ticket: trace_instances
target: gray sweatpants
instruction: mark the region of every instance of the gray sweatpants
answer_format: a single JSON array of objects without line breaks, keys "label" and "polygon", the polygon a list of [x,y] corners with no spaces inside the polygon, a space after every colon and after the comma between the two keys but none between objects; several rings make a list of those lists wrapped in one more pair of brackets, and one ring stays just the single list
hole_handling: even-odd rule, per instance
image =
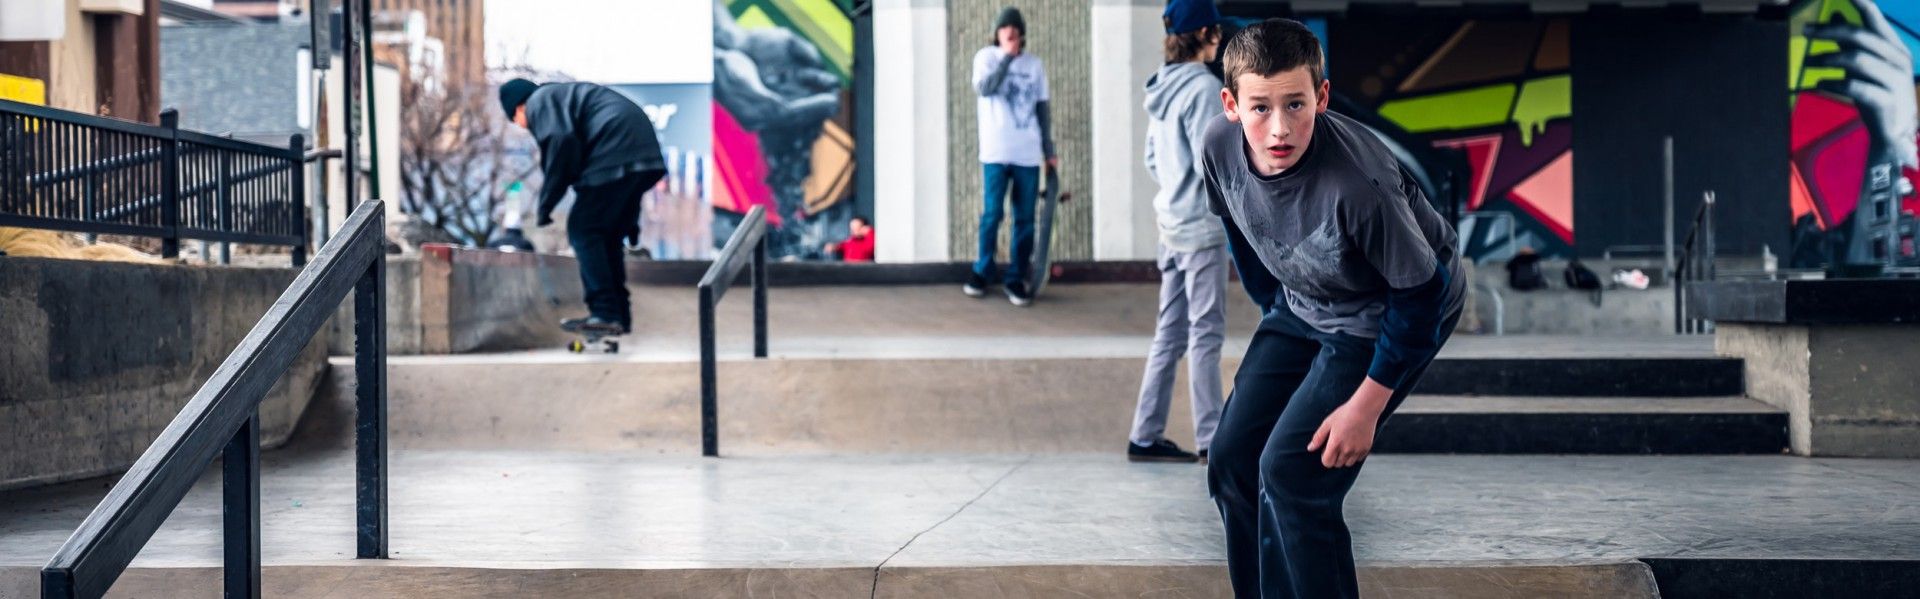
[{"label": "gray sweatpants", "polygon": [[1164,437],[1177,367],[1183,355],[1187,357],[1195,432],[1196,450],[1208,448],[1220,417],[1222,404],[1220,353],[1224,338],[1227,273],[1229,258],[1224,245],[1191,253],[1170,250],[1162,246],[1159,251],[1158,265],[1162,278],[1157,326],[1144,373],[1130,440],[1137,444],[1149,444]]}]

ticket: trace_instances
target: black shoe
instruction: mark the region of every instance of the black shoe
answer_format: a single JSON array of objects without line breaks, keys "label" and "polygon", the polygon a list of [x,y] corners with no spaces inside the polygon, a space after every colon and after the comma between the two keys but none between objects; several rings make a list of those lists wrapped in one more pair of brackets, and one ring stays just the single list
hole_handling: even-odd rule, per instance
[{"label": "black shoe", "polygon": [[623,334],[629,331],[630,327],[618,322],[608,320],[595,316],[584,318],[569,319],[562,321],[562,329],[571,332],[593,332],[613,334]]},{"label": "black shoe", "polygon": [[1028,305],[1032,302],[1032,297],[1027,288],[1025,282],[1015,282],[1005,286],[1005,292],[1008,299],[1013,305],[1023,307]]},{"label": "black shoe", "polygon": [[1134,462],[1181,462],[1190,463],[1198,460],[1197,455],[1182,450],[1174,443],[1166,439],[1162,439],[1149,446],[1143,447],[1132,442],[1128,442],[1128,460]]},{"label": "black shoe", "polygon": [[1202,464],[1208,464],[1208,449],[1202,449],[1197,452],[1197,461]]},{"label": "black shoe", "polygon": [[977,273],[971,275],[967,282],[963,286],[963,292],[970,297],[979,298],[983,297],[986,293],[989,284],[986,278]]}]

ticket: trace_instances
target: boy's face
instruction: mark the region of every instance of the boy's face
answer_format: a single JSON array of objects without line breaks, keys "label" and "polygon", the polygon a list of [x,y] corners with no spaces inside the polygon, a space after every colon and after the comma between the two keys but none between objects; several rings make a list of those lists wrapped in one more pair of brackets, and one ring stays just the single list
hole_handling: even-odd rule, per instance
[{"label": "boy's face", "polygon": [[996,42],[1004,49],[1010,49],[1014,51],[1024,50],[1024,39],[1020,30],[1012,25],[1008,25],[999,28],[996,32]]},{"label": "boy's face", "polygon": [[511,119],[514,124],[524,129],[528,127],[526,112],[526,108],[524,104],[517,106]]},{"label": "boy's face", "polygon": [[1238,95],[1227,89],[1222,89],[1222,100],[1227,117],[1241,126],[1252,163],[1261,175],[1271,176],[1294,166],[1311,142],[1316,116],[1328,110],[1329,86],[1325,79],[1316,86],[1307,68],[1303,66],[1266,77],[1250,73],[1240,75],[1237,80]]}]

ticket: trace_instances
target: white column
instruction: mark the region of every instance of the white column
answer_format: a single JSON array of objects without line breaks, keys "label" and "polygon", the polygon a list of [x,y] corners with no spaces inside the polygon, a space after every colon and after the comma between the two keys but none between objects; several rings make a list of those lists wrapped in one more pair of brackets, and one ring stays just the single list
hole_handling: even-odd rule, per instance
[{"label": "white column", "polygon": [[1158,236],[1152,200],[1157,189],[1142,163],[1147,123],[1143,107],[1145,82],[1163,62],[1162,0],[1093,0],[1091,8],[1091,107],[1093,243],[1095,260],[1154,259]]},{"label": "white column", "polygon": [[873,24],[874,58],[874,139],[876,258],[882,262],[944,262],[949,260],[947,85],[946,47],[948,14],[945,0],[879,0],[874,3]]}]

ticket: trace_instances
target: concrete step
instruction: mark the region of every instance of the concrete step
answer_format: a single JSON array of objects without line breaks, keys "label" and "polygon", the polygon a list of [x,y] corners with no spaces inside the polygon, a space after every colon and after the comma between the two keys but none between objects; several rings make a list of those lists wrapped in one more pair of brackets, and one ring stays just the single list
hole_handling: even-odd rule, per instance
[{"label": "concrete step", "polygon": [[[667,568],[510,568],[421,566],[365,561],[331,565],[269,566],[263,569],[263,596],[292,599],[352,597],[579,598],[694,598],[767,596],[835,599],[857,597],[909,599],[964,597],[1000,597],[1013,598],[1154,596],[1232,598],[1223,564],[1100,564],[940,567],[867,567]],[[1573,599],[1655,599],[1660,597],[1652,572],[1641,562],[1533,564],[1378,564],[1358,567],[1361,596],[1478,599],[1489,597],[1559,597]],[[119,579],[107,597],[158,599],[217,597],[222,593],[221,570],[215,567],[132,568]],[[0,568],[0,596],[29,598],[38,594],[31,568]]]},{"label": "concrete step", "polygon": [[1418,388],[1421,393],[1452,395],[1533,395],[1577,397],[1692,397],[1738,395],[1745,393],[1743,363],[1740,359],[1705,356],[1689,357],[1453,357],[1444,355],[1430,366]]},{"label": "concrete step", "polygon": [[1788,446],[1788,415],[1783,410],[1743,397],[1705,398],[1614,398],[1414,396],[1394,416],[1378,441],[1378,450],[1384,453],[1674,454],[1768,454],[1784,452]]},{"label": "concrete step", "polygon": [[[718,396],[721,451],[733,456],[795,453],[1101,452],[1125,447],[1144,362],[1139,358],[971,359],[840,357],[721,361]],[[691,362],[593,359],[552,353],[529,356],[396,357],[388,371],[391,442],[402,449],[488,449],[643,450],[687,454],[699,451],[699,370]],[[1382,451],[1496,453],[1775,453],[1785,446],[1785,415],[1756,402],[1737,398],[1570,398],[1450,399],[1416,395],[1382,440]],[[314,442],[339,447],[351,442],[352,378],[348,361],[338,359],[300,434]],[[1177,384],[1168,433],[1177,443],[1192,447],[1191,417],[1183,379]],[[1222,370],[1231,374],[1237,363],[1227,359]]]},{"label": "concrete step", "polygon": [[[1711,337],[1652,337],[1590,338],[1547,336],[1490,337],[1461,335],[1452,339],[1426,373],[1417,392],[1448,395],[1508,395],[1673,397],[1741,395],[1744,391],[1742,360],[1715,355]],[[873,335],[854,332],[838,335],[787,335],[776,329],[769,344],[771,357],[791,359],[854,359],[948,361],[1081,359],[1108,358],[1143,362],[1153,340],[1150,334],[1065,333],[1037,326],[1031,334],[1001,331],[990,334]],[[650,362],[695,362],[700,357],[696,334],[635,333],[626,337],[619,355],[573,355],[559,350],[561,342],[546,350],[450,356],[395,357],[396,361],[427,364],[485,364],[502,365]],[[731,335],[723,334],[717,351],[723,360],[752,355],[750,328],[735,327]],[[1223,376],[1230,379],[1249,343],[1249,336],[1230,334],[1222,346]]]}]

